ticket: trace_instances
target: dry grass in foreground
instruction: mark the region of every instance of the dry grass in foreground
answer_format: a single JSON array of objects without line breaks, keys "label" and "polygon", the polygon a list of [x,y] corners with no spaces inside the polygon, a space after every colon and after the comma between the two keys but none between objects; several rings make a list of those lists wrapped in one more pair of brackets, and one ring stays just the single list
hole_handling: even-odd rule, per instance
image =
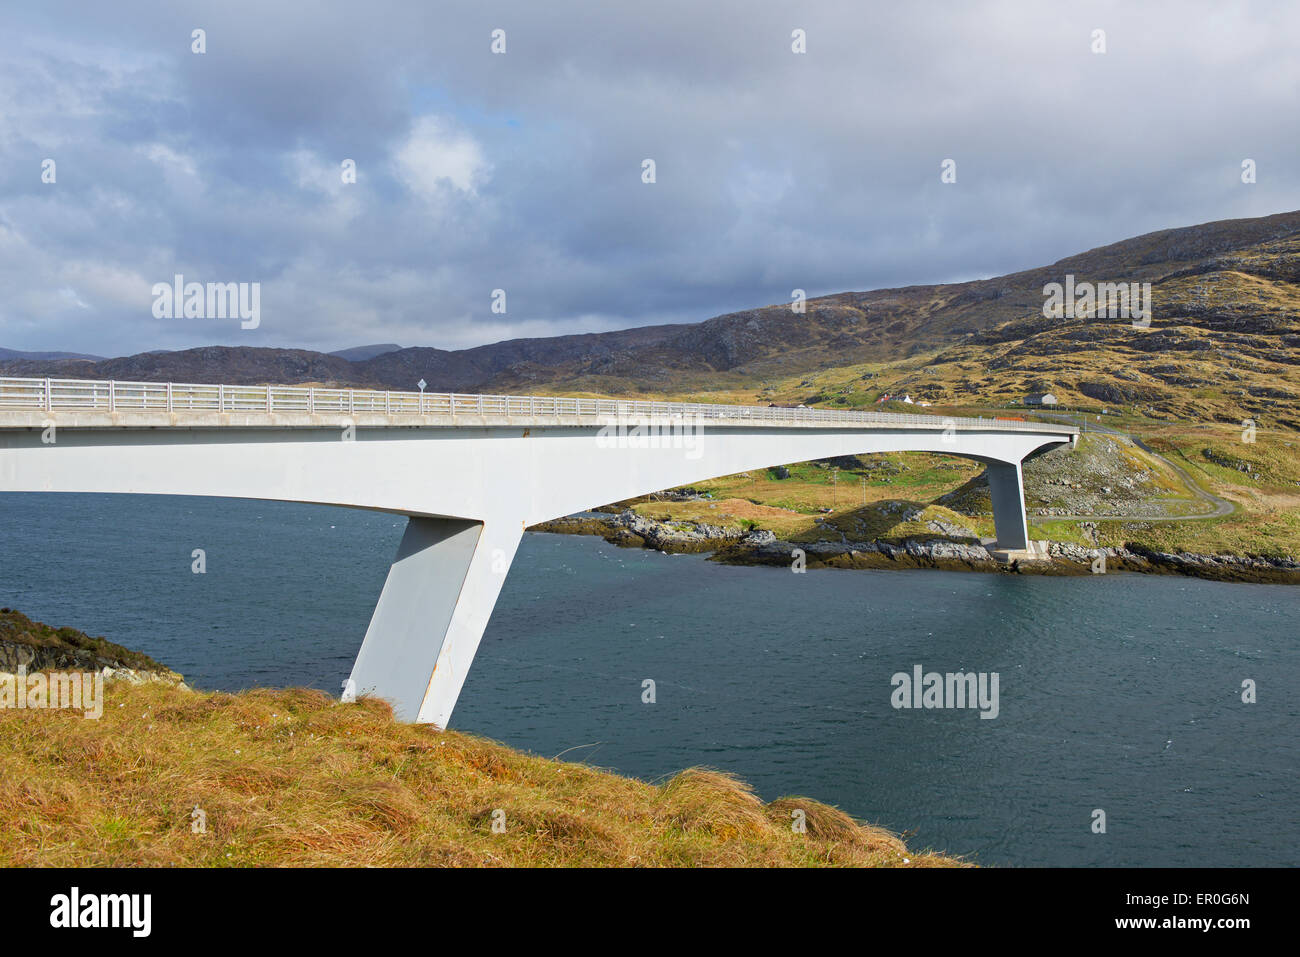
[{"label": "dry grass in foreground", "polygon": [[[321,692],[299,689],[206,694],[169,685],[110,682],[102,719],[86,720],[79,711],[0,711],[0,865],[383,866],[430,865],[475,866],[937,866],[963,863],[940,855],[910,853],[898,837],[815,801],[790,796],[765,805],[745,783],[720,772],[692,768],[658,786],[586,766],[527,755],[488,740],[393,721],[389,705],[371,699],[343,706]],[[795,833],[790,822],[796,809],[806,815],[806,834]],[[204,813],[206,833],[194,833],[195,808]],[[494,812],[504,812],[505,833],[493,833]]]}]

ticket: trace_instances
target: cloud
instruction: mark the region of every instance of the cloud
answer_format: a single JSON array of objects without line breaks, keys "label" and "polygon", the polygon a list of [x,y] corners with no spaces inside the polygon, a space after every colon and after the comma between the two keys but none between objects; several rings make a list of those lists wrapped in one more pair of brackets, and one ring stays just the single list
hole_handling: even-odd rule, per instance
[{"label": "cloud", "polygon": [[469,135],[449,130],[445,122],[431,116],[422,116],[414,123],[410,135],[397,150],[394,157],[398,177],[405,186],[428,201],[436,200],[448,186],[467,194],[476,195],[478,185],[487,178],[489,167],[479,144]]},{"label": "cloud", "polygon": [[[503,338],[687,321],[786,299],[794,287],[816,294],[999,275],[1153,229],[1300,208],[1300,126],[1286,121],[1300,92],[1300,62],[1292,55],[1300,8],[1195,0],[1069,5],[988,0],[952,7],[831,0],[808,6],[735,1],[597,5],[577,0],[483,4],[468,0],[314,4],[311,11],[250,1],[91,5],[53,0],[0,11],[0,346],[113,354],[216,342],[334,349],[377,340],[455,348]],[[259,329],[153,319],[149,287],[179,272],[198,281],[261,281],[264,319]],[[190,30],[207,30],[207,53],[190,53]],[[1239,182],[1243,158],[1258,163],[1258,184]],[[509,313],[491,313],[494,288],[507,289]],[[508,53],[491,53],[492,29],[507,30]],[[957,183],[940,183],[940,162],[957,160]],[[42,159],[57,160],[57,183],[41,183]],[[790,32],[805,29],[808,53],[791,52]],[[1091,32],[1106,29],[1107,53],[1090,52]],[[641,182],[643,159],[656,160],[657,183]],[[356,162],[356,183],[339,176],[345,159]]]}]

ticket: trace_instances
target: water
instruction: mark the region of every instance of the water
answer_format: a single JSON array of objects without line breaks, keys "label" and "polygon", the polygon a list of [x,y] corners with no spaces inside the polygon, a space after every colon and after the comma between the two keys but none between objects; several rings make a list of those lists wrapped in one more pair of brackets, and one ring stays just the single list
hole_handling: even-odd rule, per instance
[{"label": "water", "polygon": [[[1300,654],[1296,634],[1300,589],[1128,574],[1062,579],[934,572],[811,571],[718,566],[701,558],[619,549],[588,537],[528,535],[520,549],[456,711],[452,725],[527,749],[654,779],[698,763],[737,772],[768,799],[795,792],[833,803],[858,816],[910,834],[908,841],[998,865],[1294,865],[1300,862],[1296,733],[1300,711]],[[54,625],[71,625],[153,655],[205,689],[305,684],[336,692],[350,668],[405,522],[385,514],[294,504],[173,497],[0,494],[0,602]],[[999,672],[1000,716],[982,721],[975,710],[894,710],[890,677],[917,664],[928,670]],[[1242,680],[1257,681],[1259,704],[1241,703]],[[206,575],[190,572],[194,548],[206,550]],[[1090,832],[1094,808],[1107,814],[1107,834]],[[656,681],[656,704],[641,703],[646,678]]]}]

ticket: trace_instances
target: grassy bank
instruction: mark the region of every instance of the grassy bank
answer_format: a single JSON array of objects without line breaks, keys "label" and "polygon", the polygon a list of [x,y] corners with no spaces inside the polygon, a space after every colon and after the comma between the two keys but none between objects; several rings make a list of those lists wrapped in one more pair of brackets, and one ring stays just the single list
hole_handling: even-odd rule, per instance
[{"label": "grassy bank", "polygon": [[[1254,443],[1239,442],[1240,430],[1225,426],[1147,425],[1132,432],[1158,455],[1110,436],[1087,433],[1076,451],[1061,451],[1025,464],[1030,537],[1080,545],[1123,547],[1130,544],[1156,551],[1284,557],[1300,555],[1300,435],[1280,430],[1261,432]],[[968,460],[926,453],[891,453],[857,456],[858,465],[802,462],[692,483],[707,498],[672,502],[655,495],[622,503],[649,518],[667,522],[695,522],[734,528],[771,530],[778,538],[799,543],[874,539],[891,542],[943,535],[942,528],[963,530],[950,538],[990,537],[995,533],[986,488],[978,479],[984,467]],[[1232,504],[1232,515],[1213,516],[1205,492]],[[1039,513],[1044,510],[1079,515],[1068,519]],[[1103,460],[1107,467],[1088,470]]]},{"label": "grassy bank", "polygon": [[[316,690],[297,689],[205,694],[174,683],[109,681],[102,719],[88,720],[76,711],[0,710],[0,865],[293,866],[938,866],[960,864],[950,857],[911,853],[898,837],[811,799],[790,797],[764,804],[745,783],[719,772],[692,768],[656,785],[587,766],[530,755],[478,737],[395,722],[388,704],[371,699],[345,705]],[[806,833],[794,831],[795,811],[806,819]]]}]

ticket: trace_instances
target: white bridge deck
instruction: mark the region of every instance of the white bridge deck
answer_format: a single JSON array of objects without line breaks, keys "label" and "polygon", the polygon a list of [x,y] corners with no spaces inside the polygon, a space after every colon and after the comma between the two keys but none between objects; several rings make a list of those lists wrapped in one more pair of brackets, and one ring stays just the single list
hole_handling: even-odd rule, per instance
[{"label": "white bridge deck", "polygon": [[547,396],[517,396],[322,388],[301,386],[194,384],[0,377],[0,425],[37,426],[42,413],[74,413],[66,424],[85,426],[152,426],[255,425],[262,416],[274,416],[267,425],[322,424],[318,417],[360,417],[361,424],[529,424],[530,419],[539,424],[599,424],[611,417],[707,421],[712,425],[769,425],[783,427],[841,427],[858,424],[880,428],[1020,431],[1077,434],[1075,427],[1011,419],[886,413],[866,410],[839,410]]}]

